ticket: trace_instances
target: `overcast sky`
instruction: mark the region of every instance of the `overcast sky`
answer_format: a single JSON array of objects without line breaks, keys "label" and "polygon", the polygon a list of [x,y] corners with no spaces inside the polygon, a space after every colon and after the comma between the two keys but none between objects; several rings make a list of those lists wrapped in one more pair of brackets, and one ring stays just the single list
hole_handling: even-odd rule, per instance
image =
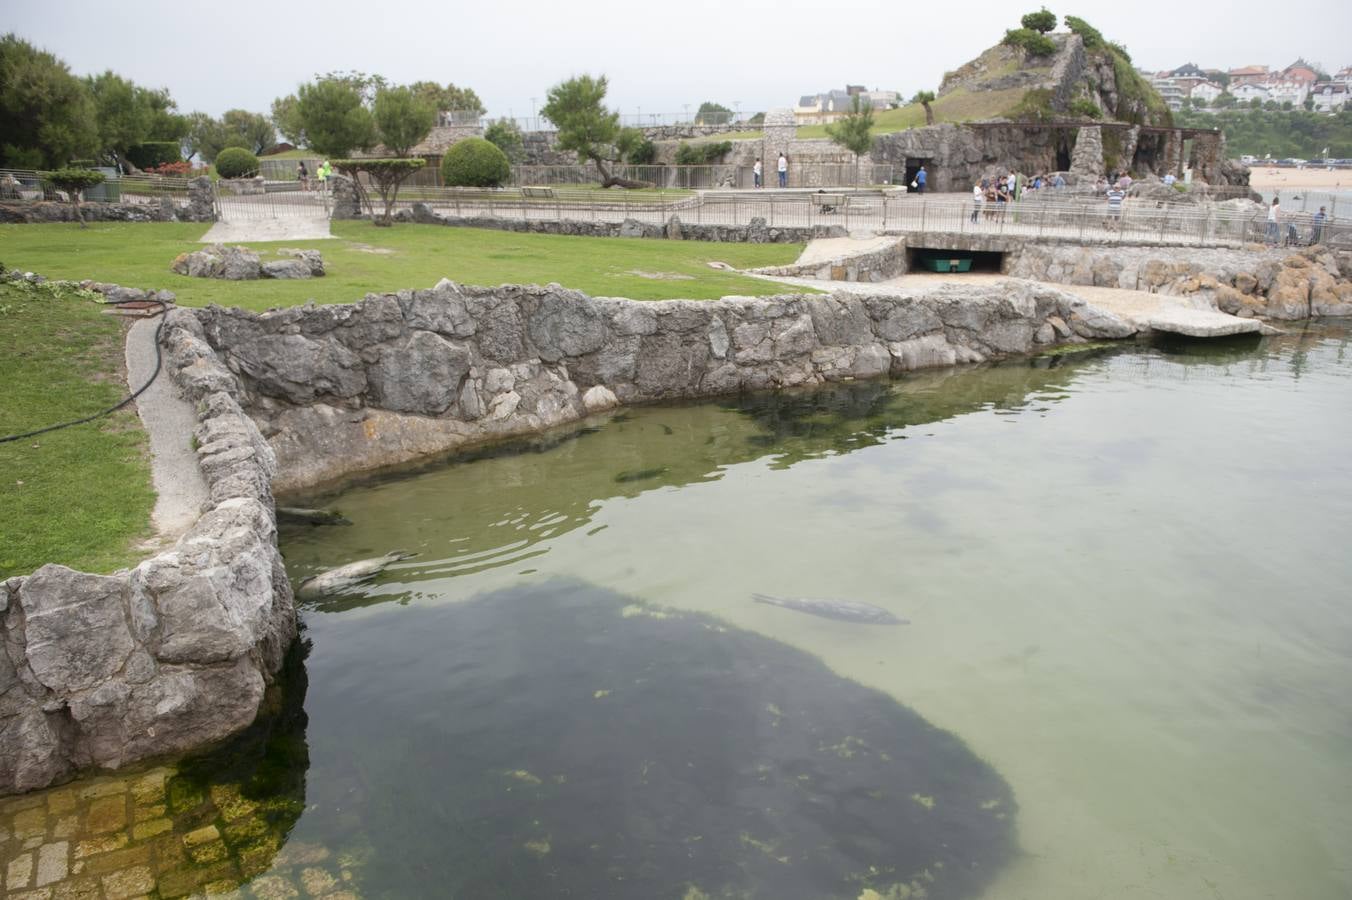
[{"label": "overcast sky", "polygon": [[[267,113],[272,101],[318,73],[344,68],[380,73],[397,84],[424,79],[470,86],[481,96],[491,115],[529,116],[551,85],[575,73],[608,74],[610,105],[627,114],[678,113],[708,98],[748,112],[793,105],[798,96],[852,83],[910,93],[936,87],[944,72],[976,56],[1043,0],[947,0],[937,3],[686,0],[670,3],[606,0],[518,0],[514,2],[396,0],[392,2],[191,3],[150,0],[99,5],[73,0],[0,0],[0,31],[12,31],[62,58],[77,75],[112,69],[142,85],[169,88],[181,111],[199,109],[216,115],[236,107]],[[1079,15],[1130,50],[1137,65],[1156,71],[1194,61],[1204,67],[1285,66],[1300,55],[1333,70],[1352,63],[1352,0],[1311,0],[1301,3],[1076,0],[1073,5],[1049,4],[1054,13]]]}]

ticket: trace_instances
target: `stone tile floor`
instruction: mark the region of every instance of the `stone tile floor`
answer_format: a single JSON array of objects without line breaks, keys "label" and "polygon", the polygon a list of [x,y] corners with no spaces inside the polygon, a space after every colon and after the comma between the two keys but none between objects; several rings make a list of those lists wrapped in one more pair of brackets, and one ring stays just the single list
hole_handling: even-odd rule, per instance
[{"label": "stone tile floor", "polygon": [[355,854],[336,854],[321,846],[284,841],[299,812],[294,801],[249,800],[232,784],[195,785],[163,767],[130,775],[102,776],[31,794],[0,799],[0,896],[16,900],[125,900],[132,898],[224,898],[353,900],[361,896],[357,884],[361,861]]}]

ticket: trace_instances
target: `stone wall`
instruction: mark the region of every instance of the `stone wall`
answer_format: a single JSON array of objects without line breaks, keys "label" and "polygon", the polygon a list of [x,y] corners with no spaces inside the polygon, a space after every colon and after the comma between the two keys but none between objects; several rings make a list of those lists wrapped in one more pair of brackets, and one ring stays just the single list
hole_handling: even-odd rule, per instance
[{"label": "stone wall", "polygon": [[758,274],[773,276],[804,277],[827,281],[866,282],[876,283],[905,274],[908,269],[907,240],[899,237],[895,242],[881,249],[807,264],[764,268],[753,270]]},{"label": "stone wall", "polygon": [[[160,197],[157,202],[116,203],[102,202],[82,202],[80,211],[86,221],[163,222],[167,221],[206,222],[215,221],[215,208],[211,182],[206,177],[198,177],[189,183],[187,203],[176,203],[167,196]],[[0,202],[0,224],[26,224],[76,221],[75,211],[69,202],[45,201],[8,200]]]},{"label": "stone wall", "polygon": [[682,399],[885,375],[925,367],[975,362],[1064,340],[1130,336],[1135,328],[1054,287],[1024,282],[992,286],[957,285],[885,296],[833,295],[648,302],[592,297],[555,286],[462,287],[445,280],[432,289],[373,295],[354,305],[295,307],[261,314],[215,307],[195,311],[207,341],[244,387],[241,400],[279,457],[278,490],[298,489],[356,471],[431,455],[463,444],[540,431],[622,403]]},{"label": "stone wall", "polygon": [[210,491],[210,507],[173,548],[110,576],[90,574],[49,563],[30,575],[0,582],[0,794],[33,790],[90,768],[116,769],[133,761],[203,746],[248,726],[256,715],[266,684],[279,669],[297,630],[291,590],[278,550],[270,484],[277,463],[272,450],[237,401],[239,385],[202,340],[200,325],[192,313],[175,309],[165,325],[166,369],[198,409],[197,455]]},{"label": "stone wall", "polygon": [[1343,275],[1337,257],[1321,247],[1298,251],[1259,249],[1239,250],[1188,248],[1183,254],[1176,249],[1141,247],[1086,247],[1067,244],[1027,243],[1010,256],[1006,270],[1011,276],[1070,285],[1094,285],[1196,297],[1201,306],[1214,304],[1220,310],[1237,316],[1293,320],[1319,316],[1352,316],[1352,280]]}]

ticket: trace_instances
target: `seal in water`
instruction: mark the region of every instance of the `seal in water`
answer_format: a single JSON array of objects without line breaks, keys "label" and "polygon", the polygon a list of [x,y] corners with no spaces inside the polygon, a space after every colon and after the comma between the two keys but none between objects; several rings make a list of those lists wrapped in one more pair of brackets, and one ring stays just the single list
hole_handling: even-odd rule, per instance
[{"label": "seal in water", "polygon": [[276,510],[278,519],[282,521],[315,525],[351,525],[352,522],[336,510],[287,507],[278,506]]},{"label": "seal in water", "polygon": [[376,575],[395,562],[416,556],[415,554],[400,550],[396,550],[379,557],[361,560],[331,569],[304,580],[297,586],[297,596],[303,600],[317,599],[356,585]]},{"label": "seal in water", "polygon": [[910,624],[909,620],[901,619],[884,609],[864,602],[832,599],[802,598],[780,598],[757,593],[752,595],[755,602],[778,606],[822,617],[863,624],[876,624],[887,625]]}]

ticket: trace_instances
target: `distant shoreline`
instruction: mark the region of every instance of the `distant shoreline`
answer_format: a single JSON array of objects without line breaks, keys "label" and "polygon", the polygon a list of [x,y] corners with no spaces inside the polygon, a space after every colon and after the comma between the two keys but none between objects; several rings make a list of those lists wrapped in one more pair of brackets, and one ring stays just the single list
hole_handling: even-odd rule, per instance
[{"label": "distant shoreline", "polygon": [[1331,190],[1352,190],[1352,170],[1344,169],[1337,169],[1330,171],[1324,168],[1307,168],[1303,169],[1285,168],[1278,169],[1260,164],[1251,165],[1250,186],[1259,189],[1288,188],[1321,188]]}]

